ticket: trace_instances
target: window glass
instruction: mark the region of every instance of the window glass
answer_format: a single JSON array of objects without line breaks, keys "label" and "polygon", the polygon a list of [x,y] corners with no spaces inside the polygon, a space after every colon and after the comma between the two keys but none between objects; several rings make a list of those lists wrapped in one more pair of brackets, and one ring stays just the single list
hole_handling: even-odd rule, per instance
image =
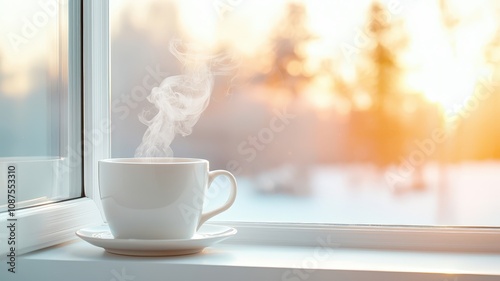
[{"label": "window glass", "polygon": [[[212,169],[228,169],[238,177],[239,189],[237,201],[230,210],[218,216],[219,220],[408,225],[499,225],[500,209],[497,198],[500,193],[500,7],[498,1],[453,1],[370,0],[358,1],[234,1],[226,0],[188,1],[125,1],[111,0],[112,146],[113,157],[133,157],[147,128],[138,116],[153,116],[157,111],[147,97],[167,76],[190,73],[168,49],[174,39],[212,54],[222,53],[234,56],[223,75],[214,67],[215,80],[209,104],[188,136],[176,136],[171,146],[174,156],[204,158],[209,160]],[[222,187],[220,195],[210,195],[210,204],[216,205],[224,196]]]},{"label": "window glass", "polygon": [[[8,186],[15,189],[15,201],[18,208],[26,206],[79,196],[81,192],[80,170],[79,157],[74,159],[69,164],[68,157],[71,146],[74,150],[77,137],[72,131],[79,131],[80,126],[79,107],[71,108],[72,104],[80,104],[80,90],[68,92],[74,81],[68,81],[68,76],[72,68],[78,67],[80,56],[72,49],[76,48],[77,42],[68,42],[68,33],[79,25],[79,19],[68,19],[71,10],[78,9],[78,1],[38,1],[34,0],[18,1],[0,0],[0,170],[0,211],[5,209]],[[70,51],[75,55],[71,60],[68,55]],[[70,182],[80,183],[74,187]],[[8,180],[14,180],[8,184]]]}]

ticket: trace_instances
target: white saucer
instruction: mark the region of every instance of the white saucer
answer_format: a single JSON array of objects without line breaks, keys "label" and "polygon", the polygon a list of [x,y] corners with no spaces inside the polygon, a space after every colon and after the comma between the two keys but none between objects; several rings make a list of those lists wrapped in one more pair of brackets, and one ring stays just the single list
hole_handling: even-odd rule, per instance
[{"label": "white saucer", "polygon": [[200,252],[205,248],[228,238],[236,234],[237,230],[228,226],[224,226],[205,224],[198,231],[191,239],[152,240],[128,239],[115,239],[111,233],[108,226],[106,225],[81,229],[76,232],[76,235],[87,242],[98,247],[104,248],[107,252],[120,255],[141,256],[167,256],[192,254]]}]

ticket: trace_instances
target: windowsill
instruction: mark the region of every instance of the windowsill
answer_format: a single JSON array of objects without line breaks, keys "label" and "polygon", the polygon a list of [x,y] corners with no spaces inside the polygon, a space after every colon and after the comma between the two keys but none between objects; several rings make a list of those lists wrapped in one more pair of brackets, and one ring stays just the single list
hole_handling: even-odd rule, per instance
[{"label": "windowsill", "polygon": [[[316,247],[307,247],[248,245],[224,243],[208,248],[201,254],[187,256],[152,258],[144,258],[121,256],[106,253],[103,249],[91,245],[81,240],[76,239],[70,242],[24,255],[18,257],[16,273],[7,275],[15,280],[103,280],[129,281],[134,280],[300,280],[382,280],[389,281],[394,280],[475,281],[500,279],[500,253],[466,253],[349,249],[332,249],[328,252],[318,252]],[[0,276],[7,274],[5,269]]]}]

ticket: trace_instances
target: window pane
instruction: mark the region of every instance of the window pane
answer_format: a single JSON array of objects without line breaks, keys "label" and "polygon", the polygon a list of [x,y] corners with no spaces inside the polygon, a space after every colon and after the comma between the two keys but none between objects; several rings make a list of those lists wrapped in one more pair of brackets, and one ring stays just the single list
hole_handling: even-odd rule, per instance
[{"label": "window pane", "polygon": [[[209,104],[189,136],[176,136],[171,147],[175,156],[210,159],[212,169],[228,169],[238,177],[239,193],[235,206],[216,218],[221,220],[414,225],[499,225],[500,209],[496,199],[500,193],[500,87],[500,7],[498,1],[391,1],[225,1],[123,1],[111,0],[112,114],[112,152],[114,157],[133,157],[146,129],[138,117],[144,111],[154,114],[157,109],[146,99],[153,87],[158,86],[165,77],[187,71],[169,51],[169,40],[177,38],[213,53],[224,50],[238,57],[238,63],[229,75],[217,76]],[[222,194],[211,200],[211,206],[224,199]]]},{"label": "window pane", "polygon": [[[68,77],[78,66],[80,58],[75,48],[79,48],[79,42],[68,42],[68,34],[75,31],[80,23],[79,18],[69,18],[78,7],[77,1],[38,1],[34,0],[20,1],[0,0],[0,82],[0,179],[0,211],[5,209],[7,190],[7,170],[15,166],[16,178],[16,195],[17,207],[21,207],[79,196],[81,192],[81,182],[76,187],[69,183],[80,182],[80,160],[72,161],[72,166],[68,165],[68,147],[76,148],[76,137],[71,130],[79,131],[80,107],[74,111],[71,105],[80,101],[80,91],[73,91],[75,81],[68,81]],[[69,52],[77,56],[69,59]]]}]

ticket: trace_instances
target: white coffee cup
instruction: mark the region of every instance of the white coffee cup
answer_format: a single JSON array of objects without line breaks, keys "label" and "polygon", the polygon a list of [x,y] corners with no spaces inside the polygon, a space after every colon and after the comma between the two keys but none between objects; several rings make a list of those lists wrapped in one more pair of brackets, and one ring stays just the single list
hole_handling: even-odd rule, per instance
[{"label": "white coffee cup", "polygon": [[[104,214],[114,237],[121,239],[188,239],[192,237],[198,228],[210,218],[228,209],[233,203],[236,197],[237,184],[235,178],[230,172],[223,170],[209,171],[209,161],[201,159],[181,158],[116,158],[99,161],[99,185]],[[230,183],[230,192],[228,200],[221,206],[211,211],[204,212],[203,207],[206,191],[217,176],[224,176],[228,178]]]}]

